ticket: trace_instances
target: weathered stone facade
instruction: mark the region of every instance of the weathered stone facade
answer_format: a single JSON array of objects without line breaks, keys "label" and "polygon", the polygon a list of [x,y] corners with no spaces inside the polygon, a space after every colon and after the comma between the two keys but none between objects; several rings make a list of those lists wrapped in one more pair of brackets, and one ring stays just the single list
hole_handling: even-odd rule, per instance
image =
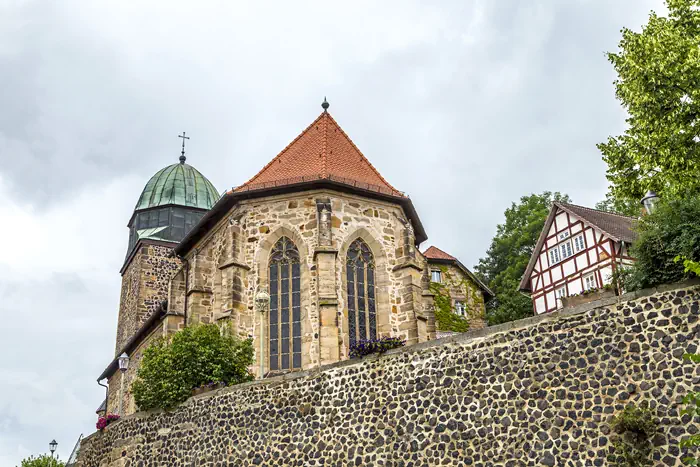
[{"label": "weathered stone facade", "polygon": [[[457,302],[462,302],[465,307],[464,317],[469,321],[469,329],[473,330],[482,328],[486,326],[485,314],[486,314],[484,294],[472,278],[457,266],[450,264],[438,264],[429,262],[428,267],[431,270],[440,270],[442,278],[442,286],[444,286],[444,292],[449,296],[453,312],[457,313],[456,306]],[[450,331],[450,329],[442,329],[438,319],[436,325],[438,331]]]},{"label": "weathered stone facade", "polygon": [[[347,337],[348,320],[345,267],[348,246],[359,237],[371,248],[375,263],[377,334],[403,337],[410,344],[434,338],[434,319],[423,303],[423,277],[424,267],[403,210],[396,204],[328,190],[316,190],[242,201],[203,238],[185,258],[186,267],[174,278],[169,300],[171,313],[186,316],[187,323],[230,321],[241,337],[253,336],[256,353],[255,374],[259,376],[269,371],[268,361],[260,365],[261,327],[263,331],[262,355],[268,355],[265,331],[268,327],[268,315],[254,310],[254,299],[258,291],[269,288],[268,265],[271,249],[280,238],[287,237],[294,243],[301,256],[302,369],[306,369],[348,358],[349,344]],[[173,316],[170,321],[180,320],[180,316]]]},{"label": "weathered stone facade", "polygon": [[83,440],[77,465],[93,467],[131,466],[314,465],[456,466],[477,465],[510,466],[531,465],[604,466],[611,447],[610,418],[630,402],[648,401],[658,420],[654,465],[681,465],[679,441],[683,435],[700,431],[700,422],[680,414],[682,396],[700,385],[700,366],[682,360],[683,353],[697,351],[700,334],[700,287],[696,283],[631,294],[575,308],[391,351],[383,356],[343,362],[315,370],[258,381],[192,398],[172,412],[139,413],[125,418]]},{"label": "weathered stone facade", "polygon": [[161,301],[167,299],[170,280],[180,265],[179,259],[172,256],[172,245],[145,240],[136,245],[136,250],[126,264],[122,274],[122,283],[115,350],[115,355],[120,352],[126,343],[142,326]]}]

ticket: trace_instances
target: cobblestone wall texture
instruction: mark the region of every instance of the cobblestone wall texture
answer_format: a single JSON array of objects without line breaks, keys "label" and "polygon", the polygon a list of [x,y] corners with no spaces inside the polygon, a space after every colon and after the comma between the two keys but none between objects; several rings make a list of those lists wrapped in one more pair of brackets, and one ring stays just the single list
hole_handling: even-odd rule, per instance
[{"label": "cobblestone wall texture", "polygon": [[680,402],[686,392],[700,385],[700,368],[680,358],[686,352],[696,352],[699,335],[700,286],[687,284],[628,296],[620,304],[610,299],[567,310],[392,351],[383,356],[343,362],[289,376],[259,381],[194,397],[172,412],[136,413],[83,440],[78,466],[190,466],[259,465],[330,466],[353,465],[417,466],[455,465],[512,466],[528,465],[569,466],[607,465],[606,456],[611,448],[610,419],[631,401],[649,401],[659,420],[654,465],[681,465],[679,438],[700,428],[698,420],[681,419]]}]

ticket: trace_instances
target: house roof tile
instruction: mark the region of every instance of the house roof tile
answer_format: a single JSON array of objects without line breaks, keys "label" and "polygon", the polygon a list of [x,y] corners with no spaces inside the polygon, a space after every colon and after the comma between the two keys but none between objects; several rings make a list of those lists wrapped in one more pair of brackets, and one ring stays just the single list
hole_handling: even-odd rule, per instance
[{"label": "house roof tile", "polygon": [[329,113],[325,111],[281,152],[248,181],[233,190],[238,192],[277,187],[303,182],[326,179],[389,195],[405,197],[405,195],[388,183],[360,151]]}]

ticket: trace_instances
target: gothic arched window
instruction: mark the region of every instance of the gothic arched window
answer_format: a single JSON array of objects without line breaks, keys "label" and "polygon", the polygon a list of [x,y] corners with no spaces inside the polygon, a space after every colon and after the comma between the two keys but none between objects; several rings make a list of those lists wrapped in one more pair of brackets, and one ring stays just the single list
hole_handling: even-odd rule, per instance
[{"label": "gothic arched window", "polygon": [[376,321],[375,284],[375,266],[373,256],[367,244],[362,239],[357,239],[350,246],[347,253],[346,267],[349,332],[350,344],[354,344],[357,340],[372,339],[377,338]]},{"label": "gothic arched window", "polygon": [[277,371],[301,368],[301,317],[300,294],[300,257],[298,249],[288,237],[282,237],[275,244],[270,255],[269,264],[270,296],[269,330],[269,371]]}]

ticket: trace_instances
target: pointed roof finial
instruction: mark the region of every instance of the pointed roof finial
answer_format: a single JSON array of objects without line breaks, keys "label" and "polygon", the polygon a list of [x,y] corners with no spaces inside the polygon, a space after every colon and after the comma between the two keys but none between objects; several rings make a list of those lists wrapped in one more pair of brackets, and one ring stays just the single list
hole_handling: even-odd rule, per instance
[{"label": "pointed roof finial", "polygon": [[178,135],[178,137],[182,138],[182,146],[181,155],[179,158],[180,164],[184,164],[186,160],[185,153],[185,141],[186,139],[190,139],[191,138],[184,135],[187,134],[183,131],[182,135]]},{"label": "pointed roof finial", "polygon": [[324,110],[324,112],[326,112],[330,105],[327,101],[325,96],[324,95],[324,100],[321,106]]}]

